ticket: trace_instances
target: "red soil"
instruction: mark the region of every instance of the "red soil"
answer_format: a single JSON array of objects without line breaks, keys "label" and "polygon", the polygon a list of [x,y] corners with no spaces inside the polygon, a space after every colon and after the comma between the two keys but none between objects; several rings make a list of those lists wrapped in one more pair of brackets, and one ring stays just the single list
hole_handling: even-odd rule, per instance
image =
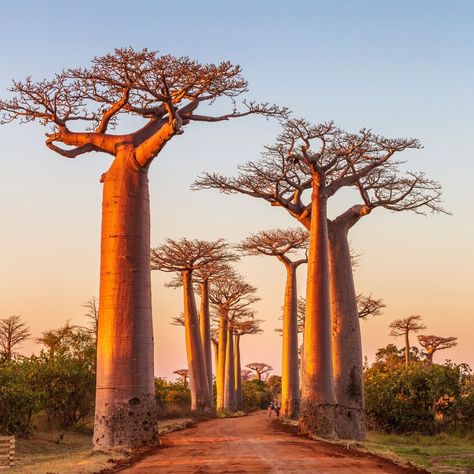
[{"label": "red soil", "polygon": [[265,412],[261,411],[239,418],[217,419],[201,423],[192,428],[168,434],[161,438],[164,449],[160,449],[120,472],[145,474],[160,473],[263,473],[271,472],[292,473],[362,473],[366,474],[377,473],[404,474],[424,471],[413,468],[402,468],[387,460],[338,445],[309,439],[283,430],[284,426],[275,420],[269,420]]}]

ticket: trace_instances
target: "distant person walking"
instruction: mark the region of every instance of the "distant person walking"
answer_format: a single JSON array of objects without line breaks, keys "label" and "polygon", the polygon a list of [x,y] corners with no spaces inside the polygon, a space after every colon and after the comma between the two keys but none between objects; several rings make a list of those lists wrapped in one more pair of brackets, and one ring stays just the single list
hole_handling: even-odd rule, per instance
[{"label": "distant person walking", "polygon": [[274,409],[275,405],[273,401],[269,404],[267,411],[268,411],[268,418],[270,419],[272,417],[272,413],[275,408]]},{"label": "distant person walking", "polygon": [[275,409],[277,419],[279,419],[280,411],[280,406],[278,402],[274,404],[274,411]]}]

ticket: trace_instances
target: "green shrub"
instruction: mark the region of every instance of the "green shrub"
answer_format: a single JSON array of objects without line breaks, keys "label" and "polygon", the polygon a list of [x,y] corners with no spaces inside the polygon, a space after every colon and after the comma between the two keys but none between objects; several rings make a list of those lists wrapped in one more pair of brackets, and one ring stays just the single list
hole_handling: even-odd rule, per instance
[{"label": "green shrub", "polygon": [[432,434],[443,429],[457,428],[467,421],[461,421],[461,414],[463,410],[472,421],[472,415],[468,414],[474,409],[470,395],[463,394],[464,379],[462,366],[457,366],[449,362],[443,365],[416,363],[407,368],[403,366],[393,368],[385,366],[374,366],[365,372],[365,394],[367,419],[370,428],[387,432],[401,433],[416,432]]},{"label": "green shrub", "polygon": [[32,415],[40,411],[42,407],[45,394],[42,390],[37,390],[33,388],[31,383],[32,365],[29,358],[0,363],[0,434],[16,435],[23,436],[27,435],[32,431],[31,422]]},{"label": "green shrub", "polygon": [[266,408],[273,398],[273,394],[264,381],[256,380],[250,380],[242,383],[242,387],[243,403],[244,409]]}]

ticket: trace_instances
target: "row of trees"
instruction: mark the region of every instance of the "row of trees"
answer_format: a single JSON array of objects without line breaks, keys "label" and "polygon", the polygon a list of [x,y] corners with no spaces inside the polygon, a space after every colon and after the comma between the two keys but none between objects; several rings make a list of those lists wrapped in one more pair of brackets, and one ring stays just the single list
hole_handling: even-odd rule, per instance
[{"label": "row of trees", "polygon": [[[342,130],[331,122],[314,125],[303,119],[287,120],[288,110],[279,106],[242,101],[240,110],[236,101],[248,89],[239,67],[228,63],[203,65],[186,57],[161,56],[152,51],[124,48],[94,59],[90,68],[66,68],[50,80],[13,82],[11,99],[0,101],[3,123],[37,121],[54,129],[47,136],[46,145],[60,155],[71,158],[93,151],[111,155],[114,159],[108,171],[101,176],[104,184],[102,215],[100,309],[97,368],[96,424],[93,449],[107,449],[117,446],[132,446],[156,442],[154,394],[150,269],[150,222],[147,172],[152,161],[172,138],[183,133],[184,127],[196,121],[209,123],[254,114],[285,120],[282,131],[275,144],[267,147],[260,160],[243,165],[235,179],[206,172],[195,184],[195,189],[216,188],[226,193],[238,192],[260,198],[287,211],[309,230],[309,244],[303,360],[303,385],[300,415],[300,429],[320,435],[360,439],[365,437],[360,332],[347,235],[348,230],[377,207],[398,211],[440,211],[440,186],[422,173],[402,172],[395,155],[405,150],[421,148],[416,139],[387,139],[365,129],[353,134]],[[328,219],[327,201],[343,188],[353,188],[359,192],[360,200],[335,219]],[[114,134],[109,131],[123,115],[133,115],[145,120],[143,127],[131,133]],[[197,109],[204,104],[214,104],[219,97],[228,100],[229,112],[216,116],[198,114]],[[192,301],[188,297],[185,315],[189,345],[202,345],[192,324]],[[226,372],[224,348],[227,329],[223,323],[220,333],[218,379],[221,388]],[[196,402],[204,411],[209,405],[209,375],[207,383],[196,389]],[[184,270],[183,286],[188,293],[191,289],[190,270]],[[191,370],[204,373],[207,369],[202,360]],[[232,344],[227,337],[226,351]]]}]

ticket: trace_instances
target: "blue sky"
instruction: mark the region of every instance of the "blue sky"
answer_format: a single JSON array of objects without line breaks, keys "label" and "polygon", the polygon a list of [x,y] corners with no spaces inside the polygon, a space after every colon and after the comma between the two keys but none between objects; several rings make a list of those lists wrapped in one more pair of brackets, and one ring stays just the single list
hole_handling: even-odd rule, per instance
[{"label": "blue sky", "polygon": [[[426,148],[406,155],[410,169],[421,169],[443,184],[446,206],[454,215],[422,217],[377,211],[351,233],[354,249],[363,256],[355,277],[359,290],[385,299],[388,309],[380,319],[364,323],[364,347],[369,358],[380,345],[390,342],[387,326],[393,319],[420,313],[433,334],[460,337],[459,346],[445,356],[474,364],[470,335],[474,332],[474,306],[470,295],[474,281],[472,274],[474,229],[472,202],[474,99],[474,4],[469,1],[260,1],[231,2],[93,1],[8,2],[2,5],[2,49],[0,75],[0,96],[6,96],[11,79],[48,77],[64,67],[86,65],[91,58],[121,46],[146,47],[177,55],[186,55],[207,63],[228,59],[241,65],[250,87],[249,97],[288,106],[295,114],[314,122],[332,119],[350,131],[366,126],[386,136],[417,136]],[[75,322],[83,322],[81,303],[98,292],[98,272],[101,188],[98,181],[111,159],[95,154],[72,161],[53,154],[44,147],[44,130],[38,125],[0,127],[2,148],[0,190],[2,227],[0,257],[4,270],[0,276],[0,317],[21,313],[37,334],[70,318]],[[183,135],[170,143],[153,165],[150,174],[152,197],[152,241],[155,246],[166,237],[226,238],[235,241],[263,228],[297,225],[282,211],[246,197],[229,197],[210,192],[192,193],[188,187],[202,169],[233,173],[237,164],[257,157],[264,144],[271,143],[278,131],[278,124],[256,117],[222,124],[192,124]],[[282,303],[274,295],[283,292],[283,270],[272,260],[248,258],[239,265],[249,280],[260,288],[259,317],[265,319],[266,334],[244,343],[243,357],[279,365],[279,337],[273,333]],[[167,275],[153,275],[158,373],[168,374],[186,363],[180,330],[168,325],[169,318],[180,312],[180,293],[162,287]],[[333,213],[351,203],[344,196],[332,204]],[[269,357],[268,346],[276,349]],[[304,290],[304,270],[300,287]]]}]

